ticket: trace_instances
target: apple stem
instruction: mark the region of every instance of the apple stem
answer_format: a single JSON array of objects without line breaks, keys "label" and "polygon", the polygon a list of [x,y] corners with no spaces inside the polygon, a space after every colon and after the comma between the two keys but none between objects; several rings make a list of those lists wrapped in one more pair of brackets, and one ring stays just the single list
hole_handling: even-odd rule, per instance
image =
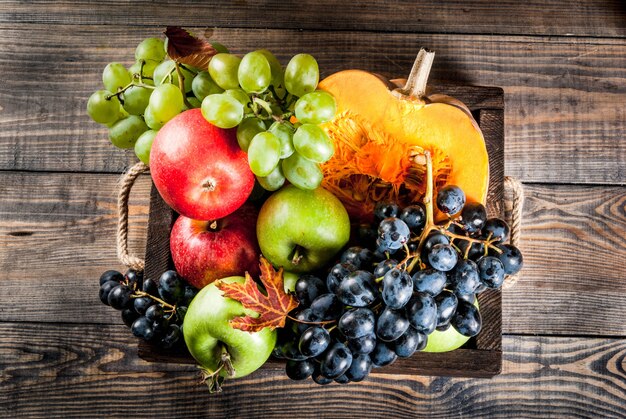
[{"label": "apple stem", "polygon": [[300,249],[302,248],[298,245],[296,245],[295,249],[294,247],[293,255],[291,259],[291,263],[294,265],[298,265],[301,261],[304,256],[305,255],[300,254]]},{"label": "apple stem", "polygon": [[229,377],[234,377],[235,375],[235,370],[232,364],[230,354],[226,348],[226,347],[222,346],[222,352],[220,361],[221,365],[220,369],[221,368],[223,367]]},{"label": "apple stem", "polygon": [[217,220],[215,220],[209,223],[209,229],[213,231],[219,230],[218,229],[218,224]]}]

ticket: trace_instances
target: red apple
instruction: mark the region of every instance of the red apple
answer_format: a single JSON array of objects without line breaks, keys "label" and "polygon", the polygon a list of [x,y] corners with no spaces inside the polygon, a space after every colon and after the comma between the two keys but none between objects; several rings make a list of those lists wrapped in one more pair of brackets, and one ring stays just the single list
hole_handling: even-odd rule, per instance
[{"label": "red apple", "polygon": [[256,236],[256,223],[258,212],[251,204],[245,204],[235,212],[223,218],[213,221],[200,221],[181,216],[175,222],[170,235],[170,247],[173,261],[177,272],[193,286],[201,288],[217,279],[232,276],[242,276],[247,270],[255,277],[258,273],[260,251]]},{"label": "red apple", "polygon": [[225,130],[212,125],[203,117],[200,109],[192,109],[179,114],[163,126],[154,139],[150,155],[150,170],[153,181],[163,199],[179,214],[197,220],[214,220],[230,214],[242,205],[250,194],[255,182],[255,177],[249,167],[247,155],[238,145],[235,130]]}]

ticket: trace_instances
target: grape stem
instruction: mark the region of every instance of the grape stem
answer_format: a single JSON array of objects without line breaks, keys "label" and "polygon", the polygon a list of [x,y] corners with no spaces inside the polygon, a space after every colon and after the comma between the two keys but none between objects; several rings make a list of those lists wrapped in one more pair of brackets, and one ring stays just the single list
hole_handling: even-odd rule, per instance
[{"label": "grape stem", "polygon": [[120,95],[130,88],[135,86],[138,87],[146,88],[151,89],[155,89],[155,87],[153,86],[148,85],[141,82],[137,83],[136,82],[132,82],[127,85],[122,88],[121,88],[115,93],[110,93],[112,94],[106,96],[105,99],[109,101],[112,97],[116,96],[119,98]]},{"label": "grape stem", "polygon": [[184,83],[185,79],[181,70],[180,65],[178,61],[174,61],[175,65],[175,69],[177,73],[178,76],[179,86],[180,91],[183,93],[183,100],[185,105],[188,109],[192,109],[193,107],[188,100],[186,95],[185,92]]},{"label": "grape stem", "polygon": [[335,320],[324,321],[314,322],[306,321],[298,319],[289,315],[286,316],[286,317],[291,320],[298,323],[306,324],[319,325],[323,325],[327,324],[334,323],[337,321]]},{"label": "grape stem", "polygon": [[136,298],[147,297],[159,303],[165,308],[167,308],[170,312],[175,313],[176,311],[176,306],[168,303],[161,299],[143,291],[137,290],[135,290],[133,294],[132,293],[131,298]]}]

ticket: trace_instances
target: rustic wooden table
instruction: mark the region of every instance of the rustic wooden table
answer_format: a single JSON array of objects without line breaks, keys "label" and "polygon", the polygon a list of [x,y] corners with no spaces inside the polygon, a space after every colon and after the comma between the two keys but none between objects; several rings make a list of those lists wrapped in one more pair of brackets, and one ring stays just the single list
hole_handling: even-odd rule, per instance
[{"label": "rustic wooden table", "polygon": [[[626,417],[626,140],[626,4],[620,0],[532,0],[523,2],[406,0],[364,1],[301,0],[296,4],[274,1],[196,2],[168,1],[98,2],[41,0],[0,2],[0,351],[0,416],[91,417],[95,416],[326,417]],[[293,382],[277,371],[264,371],[226,385],[223,395],[209,396],[190,365],[147,363],[137,357],[137,344],[114,311],[99,303],[97,278],[105,269],[121,268],[115,257],[116,185],[120,174],[134,163],[135,157],[111,147],[104,130],[85,115],[85,100],[99,84],[102,67],[109,61],[129,61],[135,45],[144,37],[155,36],[166,24],[183,25],[222,41],[238,53],[265,46],[284,60],[297,51],[315,54],[325,75],[344,68],[361,68],[393,76],[407,75],[418,47],[426,46],[437,51],[432,79],[467,84],[501,86],[505,92],[505,173],[523,181],[526,193],[521,247],[527,260],[521,280],[503,294],[503,372],[493,379],[430,377],[400,378],[382,371],[361,384],[321,387],[309,382]],[[145,246],[150,179],[143,175],[131,196],[131,246],[136,250]]]}]

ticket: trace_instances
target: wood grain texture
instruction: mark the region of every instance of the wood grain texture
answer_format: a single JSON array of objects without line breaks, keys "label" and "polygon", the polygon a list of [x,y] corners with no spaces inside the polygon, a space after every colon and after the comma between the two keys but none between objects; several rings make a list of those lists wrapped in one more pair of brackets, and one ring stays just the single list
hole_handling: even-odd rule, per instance
[{"label": "wood grain texture", "polygon": [[386,373],[386,368],[376,370],[368,380],[358,384],[319,386],[310,381],[296,382],[289,380],[281,370],[263,369],[249,376],[226,384],[222,394],[209,396],[204,386],[199,384],[196,367],[188,365],[146,363],[136,357],[136,340],[124,326],[105,326],[3,323],[0,327],[0,354],[6,363],[0,374],[0,415],[8,417],[91,417],[95,416],[154,417],[346,417],[383,417],[395,418],[418,417],[447,418],[451,417],[530,418],[559,417],[626,417],[623,401],[626,397],[626,339],[584,339],[551,337],[505,336],[503,373],[491,379],[476,379],[418,376],[409,379]]},{"label": "wood grain texture", "polygon": [[[417,36],[395,33],[271,30],[214,29],[213,37],[231,46],[238,53],[261,47],[270,48],[284,63],[296,51],[311,52],[317,57],[324,75],[344,68],[362,68],[396,77],[408,74],[416,52],[422,44],[438,51],[431,78],[465,84],[502,86],[505,92],[506,173],[527,182],[617,184],[626,184],[626,142],[622,141],[626,125],[626,39],[564,38],[424,34]],[[129,62],[134,47],[140,39],[157,34],[155,28],[104,26],[56,26],[53,35],[46,24],[0,25],[0,49],[8,53],[0,62],[0,70],[4,76],[0,91],[0,170],[81,171],[119,172],[136,160],[132,152],[121,152],[110,145],[106,138],[106,130],[89,120],[84,111],[86,99],[100,84],[100,70],[110,61]],[[23,69],[38,68],[45,62],[46,71],[40,72],[35,81]]]},{"label": "wood grain texture", "polygon": [[[0,216],[3,221],[0,225],[0,321],[48,321],[100,323],[119,323],[118,313],[99,303],[97,279],[104,270],[121,267],[115,256],[115,188],[118,175],[25,173],[3,173],[0,177]],[[626,336],[626,286],[621,268],[626,257],[626,187],[527,185],[521,246],[525,259],[525,267],[517,284],[503,293],[503,332],[508,333],[524,333]],[[150,184],[148,176],[142,176],[131,197],[131,248],[140,253],[145,240]]]},{"label": "wood grain texture", "polygon": [[383,3],[372,0],[341,2],[330,0],[300,0],[296,3],[276,0],[190,2],[186,1],[137,1],[112,4],[88,1],[55,1],[54,5],[44,0],[32,1],[5,1],[0,7],[0,23],[35,22],[54,24],[138,25],[154,26],[156,22],[166,22],[171,25],[182,25],[257,28],[302,29],[350,30],[479,34],[504,34],[626,37],[626,8],[621,0],[586,0],[564,4],[559,0],[501,1],[477,0],[470,2],[459,0],[427,0],[417,3],[410,0],[387,0]]}]

